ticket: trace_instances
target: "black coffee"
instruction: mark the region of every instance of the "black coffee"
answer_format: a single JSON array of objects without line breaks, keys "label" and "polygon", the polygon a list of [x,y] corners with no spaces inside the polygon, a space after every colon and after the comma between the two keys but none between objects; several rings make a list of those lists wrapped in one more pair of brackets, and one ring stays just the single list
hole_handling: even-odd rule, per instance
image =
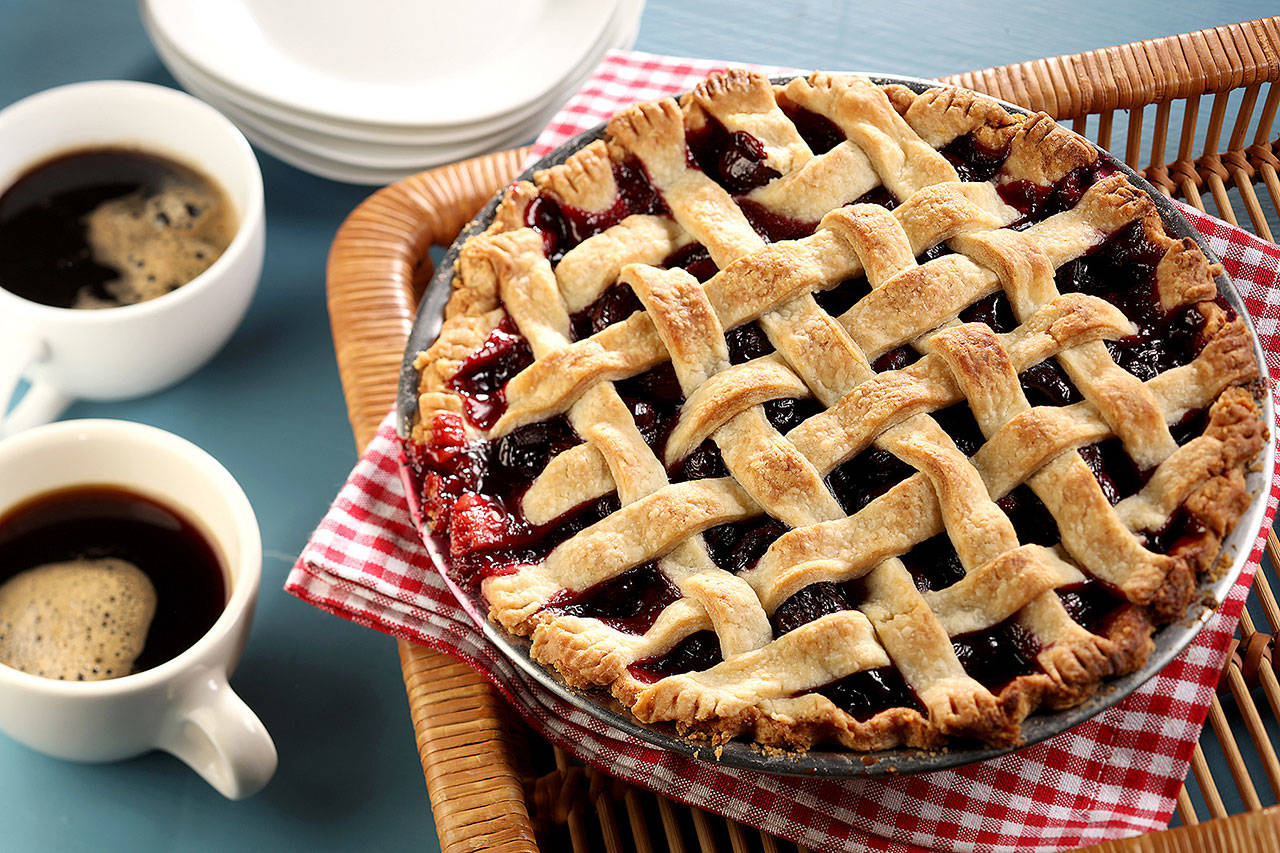
[{"label": "black coffee", "polygon": [[136,303],[168,293],[198,276],[222,254],[235,234],[236,222],[231,204],[217,183],[196,170],[164,156],[130,148],[106,147],[70,151],[35,165],[0,195],[0,287],[31,301],[62,308],[105,308]]},{"label": "black coffee", "polygon": [[[45,677],[84,680],[118,677],[157,666],[188,649],[207,632],[225,608],[228,587],[221,559],[202,531],[180,513],[145,496],[113,486],[86,486],[51,492],[25,502],[0,517],[0,662]],[[144,611],[155,611],[147,626]]]}]

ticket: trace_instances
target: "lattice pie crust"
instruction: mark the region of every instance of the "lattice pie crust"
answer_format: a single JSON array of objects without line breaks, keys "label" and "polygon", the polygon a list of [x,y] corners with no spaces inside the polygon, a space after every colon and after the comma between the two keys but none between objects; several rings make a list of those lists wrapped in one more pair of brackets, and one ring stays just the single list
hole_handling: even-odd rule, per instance
[{"label": "lattice pie crust", "polygon": [[[463,246],[441,336],[420,358],[421,392],[414,442],[426,448],[448,427],[474,446],[563,414],[581,442],[554,454],[518,500],[525,524],[538,527],[613,493],[619,508],[556,545],[544,558],[484,573],[481,587],[493,621],[532,640],[532,654],[572,685],[606,687],[642,721],[673,721],[689,732],[799,748],[831,740],[857,751],[904,745],[935,747],[956,736],[1013,744],[1028,713],[1080,703],[1105,679],[1141,666],[1155,626],[1181,616],[1224,536],[1249,504],[1243,475],[1268,436],[1255,401],[1257,374],[1248,331],[1216,298],[1213,268],[1193,241],[1169,238],[1152,201],[1120,175],[1101,169],[1093,146],[1041,114],[1019,118],[974,92],[944,87],[922,93],[823,72],[776,87],[757,75],[733,71],[712,76],[684,98],[636,105],[614,116],[603,139],[507,191],[491,226]],[[1199,327],[1190,360],[1144,379],[1118,365],[1109,346],[1139,329],[1114,300],[1061,290],[1054,274],[1127,228],[1159,252],[1151,277],[1156,312],[1188,312]],[[466,420],[456,374],[504,321],[528,344],[533,361],[505,383],[505,408],[487,431]],[[679,592],[641,631],[560,604],[649,563]],[[651,446],[615,385],[670,362],[684,401],[667,437]],[[912,472],[849,515],[828,484],[832,471],[873,449],[892,456]],[[1026,643],[1028,666],[1004,683],[972,677],[952,641],[997,629]],[[729,572],[710,557],[704,533],[720,525],[772,521],[784,530],[750,566]],[[755,151],[736,162],[773,170],[728,190],[688,152],[686,141],[707,128]],[[1132,493],[1113,503],[1080,450],[1115,438],[1141,475]],[[900,558],[943,533],[964,570],[949,586],[923,589]],[[1009,187],[1061,187],[1084,169],[1094,177],[1075,205],[1032,222],[1010,199]],[[998,501],[1025,484],[1054,519],[1061,542],[1028,545]],[[859,674],[892,672],[906,703],[849,710],[829,688]],[[534,207],[545,198],[605,226],[553,256]],[[1054,360],[1083,398],[1066,405],[1032,405],[1019,375],[1047,359]],[[572,321],[621,281],[644,308],[576,341]],[[850,606],[819,607],[813,620],[779,629],[778,608],[808,589],[838,592]],[[965,401],[982,434],[977,452],[964,453],[932,414]],[[669,656],[693,635],[709,630],[718,642],[719,661],[682,672]],[[948,155],[958,142],[1003,158],[990,180],[966,180]],[[725,333],[750,322],[762,329],[772,352],[733,364]],[[1104,616],[1079,625],[1060,592],[1085,587],[1111,596]],[[728,474],[697,479],[671,473],[709,440]],[[959,315],[1001,292],[1015,321],[1002,332]],[[764,405],[782,399],[808,400],[816,412],[781,434]],[[811,234],[770,242],[757,231],[762,212],[787,223],[817,223]],[[867,293],[833,316],[817,297],[863,276]],[[820,116],[843,140],[816,153],[795,116]],[[716,269],[705,283],[669,260],[700,245]],[[630,215],[625,176],[637,176],[661,201]],[[874,369],[899,350],[914,359],[899,369]],[[897,206],[851,202],[880,192]],[[435,512],[434,529],[445,536],[450,520]]]}]

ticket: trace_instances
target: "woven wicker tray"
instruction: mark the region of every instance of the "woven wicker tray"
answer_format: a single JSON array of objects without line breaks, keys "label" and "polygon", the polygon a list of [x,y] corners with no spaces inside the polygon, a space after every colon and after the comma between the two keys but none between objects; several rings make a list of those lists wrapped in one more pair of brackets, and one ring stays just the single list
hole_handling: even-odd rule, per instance
[{"label": "woven wicker tray", "polygon": [[[1119,154],[1160,189],[1203,209],[1206,188],[1215,206],[1208,211],[1236,224],[1239,204],[1253,231],[1269,241],[1280,196],[1280,146],[1271,133],[1280,99],[1280,68],[1280,17],[1150,41],[956,75],[945,79],[1050,114]],[[443,851],[630,850],[796,850],[790,843],[632,788],[579,765],[529,732],[482,677],[462,663],[401,641],[399,648],[416,738]],[[357,445],[364,447],[395,400],[397,374],[418,298],[433,270],[428,250],[449,244],[474,213],[522,167],[529,149],[516,149],[421,173],[381,190],[356,209],[340,229],[331,249],[327,274],[329,312],[339,368]],[[1105,851],[1280,850],[1280,806],[1263,809],[1263,799],[1280,800],[1280,763],[1266,729],[1280,720],[1280,685],[1270,657],[1280,630],[1280,611],[1265,572],[1257,574],[1249,608],[1266,622],[1260,631],[1246,611],[1186,785],[1177,798],[1183,828],[1100,846]],[[1205,752],[1220,755],[1232,783],[1218,787]],[[1266,550],[1275,565],[1280,547],[1273,535]],[[1263,185],[1270,201],[1265,209],[1254,183]]]}]

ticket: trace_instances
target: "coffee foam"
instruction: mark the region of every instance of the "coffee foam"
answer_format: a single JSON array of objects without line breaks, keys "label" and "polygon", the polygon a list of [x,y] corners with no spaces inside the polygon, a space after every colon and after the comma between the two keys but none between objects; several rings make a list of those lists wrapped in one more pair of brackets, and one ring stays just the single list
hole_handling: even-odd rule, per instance
[{"label": "coffee foam", "polygon": [[142,650],[156,609],[156,591],[146,574],[129,562],[111,557],[47,564],[21,572],[0,586],[0,663],[31,674],[59,680],[97,681],[129,675]]},{"label": "coffee foam", "polygon": [[87,239],[95,262],[119,271],[120,277],[104,285],[112,299],[104,299],[85,290],[78,295],[74,308],[100,308],[131,304],[161,296],[196,278],[220,256],[233,238],[237,226],[224,194],[210,186],[169,177],[155,194],[140,190],[100,204],[85,219]]}]

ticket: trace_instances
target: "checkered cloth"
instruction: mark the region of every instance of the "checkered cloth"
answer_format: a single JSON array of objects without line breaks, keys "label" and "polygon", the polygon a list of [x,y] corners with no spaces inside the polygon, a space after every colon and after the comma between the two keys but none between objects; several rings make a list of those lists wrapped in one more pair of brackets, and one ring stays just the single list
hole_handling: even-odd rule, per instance
[{"label": "checkered cloth", "polygon": [[[1116,706],[1053,739],[984,763],[914,777],[823,781],[739,771],[670,754],[612,730],[565,703],[526,676],[483,637],[476,624],[481,615],[461,608],[424,552],[406,506],[391,415],[387,418],[289,575],[286,590],[339,616],[433,648],[473,665],[500,690],[538,733],[582,760],[631,783],[823,851],[850,849],[992,851],[1069,848],[1165,827],[1172,811],[1264,543],[1259,534],[1251,559],[1222,608],[1187,649],[1157,676]],[[681,92],[722,64],[615,51],[540,137],[534,151],[544,153],[563,140],[603,120],[625,104]],[[1280,248],[1184,205],[1183,209],[1242,290],[1266,349],[1272,374],[1280,364]],[[1268,527],[1275,510],[1280,483],[1275,483],[1268,502]]]}]

